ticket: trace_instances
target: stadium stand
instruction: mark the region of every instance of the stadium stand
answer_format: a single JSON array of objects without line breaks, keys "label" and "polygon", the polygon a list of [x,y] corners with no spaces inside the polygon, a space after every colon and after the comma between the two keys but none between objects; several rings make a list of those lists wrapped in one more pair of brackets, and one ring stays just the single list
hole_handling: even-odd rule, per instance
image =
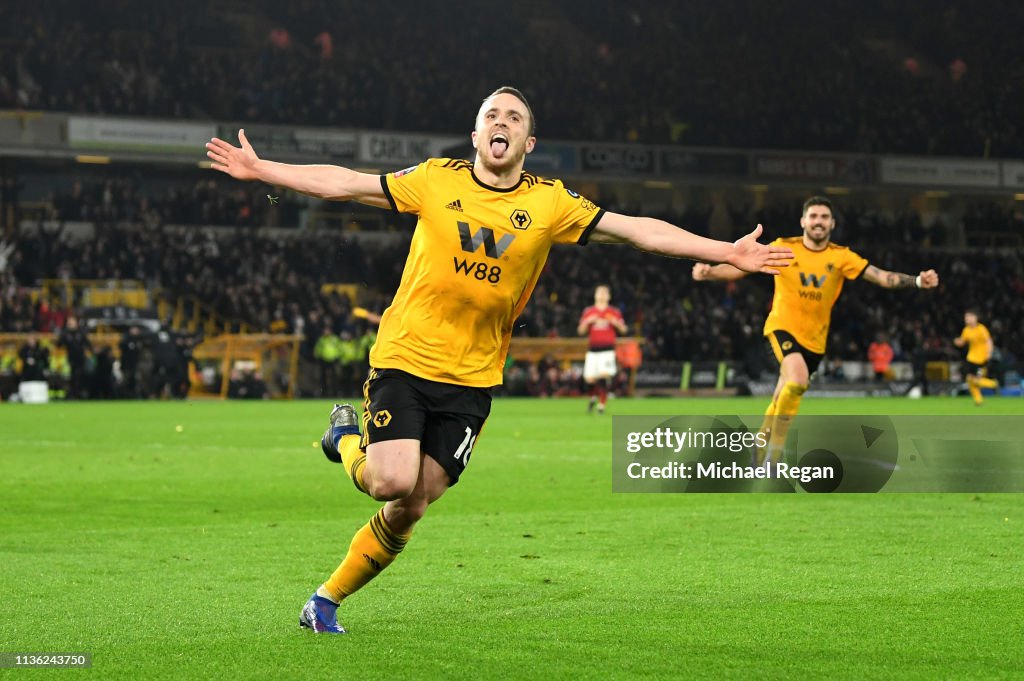
[{"label": "stadium stand", "polygon": [[[521,84],[538,114],[541,134],[547,138],[891,153],[1024,156],[1021,99],[1012,95],[1024,72],[1015,28],[1024,22],[1021,4],[999,0],[962,10],[953,5],[922,13],[919,3],[901,0],[867,13],[859,5],[778,8],[751,0],[721,0],[712,12],[681,13],[676,3],[664,0],[633,6],[572,1],[491,7],[460,1],[396,13],[386,6],[349,0],[281,5],[267,0],[212,5],[195,1],[130,8],[122,1],[96,2],[89,14],[67,11],[78,6],[69,0],[0,9],[0,107],[74,112],[452,132],[468,131],[467,107],[498,80]],[[456,50],[437,50],[435,39],[457,25],[473,48],[473,60]],[[514,40],[495,45],[476,39],[497,25]],[[388,25],[389,41],[347,28],[354,25]],[[804,39],[779,39],[797,29]],[[477,65],[490,65],[485,84]]]},{"label": "stadium stand", "polygon": [[[338,337],[363,337],[370,325],[352,314],[353,304],[381,312],[400,275],[407,239],[402,235],[387,247],[375,249],[350,236],[328,249],[322,248],[323,235],[302,233],[266,236],[253,229],[226,228],[184,231],[157,228],[107,226],[99,229],[95,238],[76,243],[58,230],[39,228],[19,235],[3,278],[3,294],[0,298],[0,331],[55,331],[66,312],[44,300],[33,301],[23,292],[41,279],[66,277],[93,280],[138,278],[154,287],[203,300],[219,315],[254,332],[303,333],[302,359],[315,364],[314,348],[324,328]],[[675,261],[653,258],[626,248],[598,246],[586,248],[556,247],[532,301],[517,324],[516,336],[572,337],[581,310],[596,283],[608,282],[633,329],[645,338],[644,355],[649,360],[691,361],[705,356],[739,362],[752,376],[768,368],[759,333],[771,300],[771,281],[762,277],[724,286],[692,287],[687,269]],[[879,288],[851,283],[852,292],[842,298],[833,318],[830,357],[837,360],[862,360],[875,333],[882,330],[892,339],[897,361],[909,361],[920,347],[931,360],[952,360],[960,355],[951,345],[965,304],[978,305],[998,341],[1003,369],[1019,370],[1023,350],[1016,329],[1024,328],[1024,269],[1019,255],[905,247],[905,233],[920,222],[902,215],[890,221],[878,212],[850,243],[881,267],[915,271],[929,263],[943,272],[944,284],[958,295],[929,297],[924,292],[897,296]],[[565,392],[546,367],[525,391],[539,394]],[[320,286],[325,281],[358,283],[361,299]],[[994,216],[996,207],[974,207],[965,219],[980,211]]]},{"label": "stadium stand", "polygon": [[[788,9],[747,0],[721,0],[707,16],[663,0],[628,8],[614,3],[528,2],[494,8],[462,0],[398,14],[370,2],[312,0],[286,5],[265,1],[136,6],[123,0],[103,0],[84,13],[70,0],[0,8],[0,108],[29,116],[34,111],[463,134],[471,127],[466,111],[496,82],[518,83],[532,100],[542,140],[628,142],[705,147],[1011,158],[1024,155],[1021,98],[1011,96],[1024,73],[1014,28],[1024,21],[1024,6],[1000,0],[964,12],[951,5],[923,14],[918,3],[900,0],[870,13],[853,6]],[[351,371],[325,373],[315,346],[324,335],[345,343],[366,337],[373,325],[352,313],[356,305],[379,313],[399,281],[410,220],[284,194],[271,200],[264,187],[235,182],[194,167],[139,162],[102,167],[36,162],[3,168],[6,195],[17,192],[18,230],[9,218],[0,251],[0,333],[58,332],[68,316],[84,312],[77,281],[139,281],[188,347],[207,331],[299,334],[311,392],[352,382]],[[965,304],[978,306],[996,338],[1003,370],[1020,371],[1024,289],[1020,251],[1024,222],[1018,204],[985,193],[930,209],[867,191],[843,200],[837,239],[883,267],[911,270],[926,264],[939,269],[951,296],[896,295],[853,283],[834,314],[829,356],[837,362],[861,361],[875,332],[891,338],[898,362],[959,358],[950,345]],[[569,337],[594,284],[609,282],[651,361],[688,362],[710,356],[737,364],[751,377],[766,367],[759,331],[770,299],[770,282],[760,277],[729,286],[691,287],[685,267],[622,249],[558,249],[514,333],[527,337]],[[799,202],[792,187],[761,186],[758,200],[648,202],[609,179],[589,186],[586,194],[606,208],[662,217],[698,233],[733,239],[760,221],[774,237],[794,234]],[[540,364],[510,368],[510,383],[533,395],[573,391],[571,367]],[[474,60],[434,44],[454,24],[474,47]],[[496,25],[520,39],[495,47],[479,39]],[[387,43],[348,26],[388,24]],[[65,295],[51,296],[45,281],[65,281]],[[797,28],[805,40],[783,40]],[[984,27],[984,44],[969,37]]]}]

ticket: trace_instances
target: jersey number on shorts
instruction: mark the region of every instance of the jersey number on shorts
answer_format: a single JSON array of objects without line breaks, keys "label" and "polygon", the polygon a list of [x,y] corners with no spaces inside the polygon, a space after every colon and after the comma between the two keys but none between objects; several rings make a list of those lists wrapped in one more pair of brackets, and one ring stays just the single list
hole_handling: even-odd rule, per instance
[{"label": "jersey number on shorts", "polygon": [[463,459],[464,464],[468,464],[469,459],[477,436],[472,433],[471,428],[467,426],[465,437],[455,452],[454,457],[457,460]]}]

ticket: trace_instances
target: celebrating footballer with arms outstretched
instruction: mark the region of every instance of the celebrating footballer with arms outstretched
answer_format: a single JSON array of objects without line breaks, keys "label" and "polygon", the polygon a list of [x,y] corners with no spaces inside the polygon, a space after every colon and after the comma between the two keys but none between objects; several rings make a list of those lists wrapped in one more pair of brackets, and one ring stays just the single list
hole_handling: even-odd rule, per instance
[{"label": "celebrating footballer with arms outstretched", "polygon": [[336,618],[337,605],[380,573],[402,551],[426,509],[460,479],[491,407],[490,389],[500,383],[514,321],[527,304],[553,243],[619,242],[660,255],[729,264],[738,271],[776,274],[793,257],[788,246],[758,244],[761,226],[733,244],[701,237],[662,221],[607,212],[556,180],[544,179],[523,171],[525,157],[535,147],[535,119],[523,93],[505,86],[488,96],[479,107],[472,136],[476,160],[429,159],[411,168],[380,176],[329,165],[289,165],[261,159],[239,130],[240,148],[216,138],[205,146],[213,168],[240,180],[255,180],[325,199],[360,203],[419,215],[399,288],[381,320],[377,341],[372,350],[361,425],[350,405],[336,405],[322,443],[327,458],[341,463],[357,489],[386,504],[354,537],[341,565],[315,592],[301,611],[300,623],[316,632],[345,633]]},{"label": "celebrating footballer with arms outstretched", "polygon": [[[934,288],[940,283],[937,273],[930,269],[916,276],[882,270],[848,248],[831,242],[831,236],[836,224],[831,200],[816,195],[805,201],[801,218],[802,236],[775,239],[771,244],[792,248],[795,260],[774,281],[774,293],[771,310],[764,325],[764,335],[780,367],[779,378],[761,430],[767,435],[768,448],[758,456],[776,463],[780,460],[792,418],[797,414],[802,396],[825,353],[832,309],[842,290],[845,280],[861,278],[883,288]],[[749,274],[729,264],[710,265],[698,262],[691,270],[695,281],[734,280]]]}]

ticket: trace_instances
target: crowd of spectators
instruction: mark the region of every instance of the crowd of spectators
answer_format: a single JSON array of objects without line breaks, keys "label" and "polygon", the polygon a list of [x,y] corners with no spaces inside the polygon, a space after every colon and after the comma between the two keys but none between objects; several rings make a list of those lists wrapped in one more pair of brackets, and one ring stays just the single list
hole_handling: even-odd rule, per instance
[{"label": "crowd of spectators", "polygon": [[52,209],[49,216],[57,220],[108,223],[130,222],[153,226],[165,224],[192,225],[223,225],[243,227],[270,227],[297,224],[300,205],[293,195],[275,196],[273,201],[266,198],[265,189],[254,184],[243,184],[206,172],[193,180],[179,180],[163,184],[147,183],[141,174],[121,174],[116,176],[75,181],[68,189],[52,191],[46,198]]},{"label": "crowd of spectators", "polygon": [[45,333],[29,331],[24,344],[0,343],[0,400],[8,399],[17,392],[19,383],[27,381],[47,381],[51,395],[65,399],[110,399],[185,398],[190,391],[192,352],[198,337],[186,332],[144,331],[138,326],[124,328],[117,346],[93,342],[93,334],[70,313],[61,328]]},{"label": "crowd of spectators", "polygon": [[386,230],[402,229],[412,224],[407,216],[393,215],[347,202],[322,201],[289,191],[272,190],[255,183],[241,183],[218,173],[197,169],[191,171],[179,169],[163,175],[148,167],[123,165],[93,173],[77,172],[26,174],[23,184],[32,186],[26,199],[34,208],[21,211],[23,219],[65,222],[92,222],[102,224],[141,224],[148,227],[164,225],[206,226],[210,225],[256,228],[297,229],[327,224],[340,225],[376,220],[365,226]]},{"label": "crowd of spectators", "polygon": [[[1024,24],[1024,5],[999,0],[970,7],[944,0],[926,10],[910,0],[849,5],[729,0],[687,6],[665,0],[637,4],[565,2],[482,5],[468,1],[392,6],[348,0],[209,4],[191,0],[168,4],[99,0],[86,10],[71,0],[0,6],[0,107],[135,116],[465,133],[479,100],[498,84],[518,85],[532,101],[541,138],[891,153],[1024,156],[1024,100],[1017,95],[1024,69],[1017,27]],[[63,228],[41,227],[0,244],[0,331],[65,334],[78,303],[33,297],[24,289],[43,279],[138,279],[170,297],[185,296],[242,328],[302,334],[302,356],[318,370],[320,391],[348,389],[362,369],[373,325],[353,308],[382,311],[399,282],[407,239],[380,244],[298,228],[290,236],[266,236],[251,228],[304,225],[305,198],[262,196],[263,189],[204,174],[187,180],[149,170],[139,174],[85,173],[40,200],[47,221],[96,223],[96,237],[73,242]],[[949,344],[967,304],[979,308],[1009,365],[1022,358],[1024,281],[1020,255],[951,251],[974,233],[1024,234],[1022,215],[995,202],[977,202],[953,217],[847,206],[836,237],[882,267],[911,271],[934,266],[943,276],[943,291],[892,293],[854,281],[835,312],[829,351],[834,358],[863,360],[878,333],[887,339],[897,360],[925,352],[934,357],[958,357]],[[571,336],[595,283],[609,282],[634,331],[645,336],[647,359],[683,360],[711,356],[743,362],[753,374],[764,358],[760,335],[772,288],[764,276],[724,285],[692,285],[688,263],[662,260],[623,248],[557,249],[514,333],[535,336]],[[780,236],[796,233],[797,207],[788,201],[762,207],[728,206],[735,237],[759,221]],[[512,372],[530,394],[556,394],[574,383],[569,368],[543,365]],[[681,214],[660,216],[702,234],[711,233],[712,208],[694,205]],[[263,396],[262,376],[233,376],[233,392]],[[320,287],[323,282],[359,283],[363,300]],[[164,392],[181,391],[180,374],[169,370]],[[169,229],[165,226],[224,225],[236,230]],[[642,207],[601,205],[644,214]]]},{"label": "crowd of spectators", "polygon": [[[0,332],[60,333],[70,312],[81,302],[33,298],[27,289],[43,279],[140,280],[152,291],[173,301],[183,296],[188,306],[199,305],[238,331],[302,334],[302,358],[320,368],[319,388],[323,394],[333,394],[339,388],[351,389],[366,360],[373,325],[354,311],[355,304],[381,310],[388,299],[375,291],[394,291],[401,275],[402,261],[393,254],[361,245],[358,240],[300,233],[287,237],[259,237],[251,229],[207,230],[168,230],[155,227],[99,225],[94,238],[74,240],[62,229],[41,226],[2,246],[11,250],[0,272]],[[188,375],[188,358],[158,356],[159,343],[154,348],[152,363],[168,378],[159,385],[130,385],[127,390],[142,397],[168,392],[177,398]],[[323,290],[322,282],[358,283],[364,293],[358,301],[335,289]],[[252,396],[259,377],[244,375],[232,380],[232,386]],[[335,356],[324,356],[321,351],[326,339],[337,340],[344,349]],[[347,342],[358,339],[361,348],[353,355],[347,352]]]},{"label": "crowd of spectators", "polygon": [[[357,385],[372,338],[373,323],[355,312],[355,305],[381,313],[398,284],[408,244],[407,234],[375,247],[352,236],[300,231],[288,237],[266,236],[244,229],[165,229],[136,225],[99,227],[95,238],[73,244],[58,228],[27,230],[11,247],[0,280],[0,331],[60,331],[68,312],[43,300],[33,303],[22,288],[46,277],[97,279],[134,278],[175,295],[192,296],[224,318],[246,324],[248,330],[303,334],[302,357],[320,370],[319,386],[326,393]],[[761,275],[726,284],[693,284],[689,262],[658,258],[629,248],[595,245],[586,248],[555,246],[530,304],[515,325],[515,335],[541,337],[574,337],[579,315],[598,283],[608,283],[634,334],[645,337],[644,359],[679,361],[713,358],[738,361],[752,376],[768,368],[760,332],[771,301],[772,281]],[[960,357],[949,341],[959,333],[965,307],[976,307],[993,334],[1005,367],[1014,368],[1024,356],[1019,330],[1024,328],[1024,268],[1020,255],[921,247],[921,219],[911,212],[896,214],[851,207],[843,215],[836,241],[852,246],[880,268],[911,272],[934,267],[943,279],[939,291],[889,291],[857,281],[849,283],[834,312],[828,354],[835,359],[865,361],[871,341],[882,332],[891,343],[896,361],[909,360],[920,349],[936,360]],[[554,380],[550,367],[538,367],[518,377],[536,394],[557,394],[567,379]],[[322,288],[325,282],[358,284],[362,292],[358,301],[336,288]],[[1008,215],[980,205],[970,207],[966,216]],[[786,207],[769,206],[754,215],[783,215]],[[736,226],[737,235],[752,223],[748,217]],[[798,235],[795,227],[768,236]]]},{"label": "crowd of spectators", "polygon": [[498,84],[515,83],[530,97],[544,138],[895,153],[1024,156],[1024,101],[1017,94],[1024,70],[1018,27],[1024,24],[1024,5],[1006,0],[966,5],[946,0],[924,8],[911,0],[859,3],[764,3],[757,0],[718,0],[714,3],[682,4],[665,0],[635,4],[586,2],[483,4],[468,2],[379,4],[347,0],[286,2],[209,3],[187,0],[171,4],[100,0],[86,10],[72,0],[0,7],[0,107],[137,116],[153,116],[462,133],[470,128],[476,103]]},{"label": "crowd of spectators", "polygon": [[[297,216],[307,206],[303,197],[286,192],[271,202],[260,187],[206,175],[157,186],[145,182],[141,176],[132,174],[74,182],[68,189],[48,192],[44,204],[50,208],[38,210],[38,217],[61,221],[144,224],[149,227],[167,225],[295,228],[299,223]],[[1019,211],[994,202],[979,202],[969,205],[963,215],[954,220],[942,215],[926,220],[910,207],[888,213],[870,205],[844,208],[842,240],[884,245],[961,246],[963,232],[996,232],[1024,234],[1024,217]],[[775,201],[758,210],[743,204],[729,205],[729,219],[738,229],[749,224],[792,225],[800,210],[798,198],[791,201]],[[665,219],[702,235],[710,234],[711,209],[707,206],[692,206],[679,213],[660,215]],[[366,215],[351,204],[316,201],[315,211],[329,211],[341,221],[346,214]],[[379,213],[387,230],[405,230],[413,224],[408,217]],[[606,206],[632,214],[650,214],[643,206],[637,205]]]},{"label": "crowd of spectators", "polygon": [[[258,236],[250,230],[173,230],[143,227],[99,226],[93,239],[74,241],[57,228],[40,227],[17,239],[3,279],[8,282],[0,311],[0,329],[26,331],[30,323],[37,330],[52,330],[56,325],[37,308],[29,312],[24,296],[18,296],[18,283],[26,285],[46,278],[104,280],[134,279],[144,282],[152,290],[196,299],[226,321],[244,323],[250,330],[265,331],[284,322],[287,329],[294,328],[293,320],[313,309],[333,319],[349,315],[352,302],[334,292],[322,292],[323,282],[356,282],[370,290],[394,291],[401,276],[402,261],[382,250],[363,247],[356,238],[338,238],[320,233],[301,233],[287,237]],[[376,306],[377,300],[361,301]]]}]

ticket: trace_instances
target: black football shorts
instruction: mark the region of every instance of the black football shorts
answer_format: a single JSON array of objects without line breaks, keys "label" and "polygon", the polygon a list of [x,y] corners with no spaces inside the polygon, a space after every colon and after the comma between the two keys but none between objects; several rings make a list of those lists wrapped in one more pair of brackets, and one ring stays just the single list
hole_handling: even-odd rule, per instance
[{"label": "black football shorts", "polygon": [[801,346],[790,333],[782,330],[776,330],[765,335],[772,353],[780,365],[785,355],[793,353],[798,353],[802,355],[808,368],[808,375],[814,375],[819,367],[824,355],[812,352]]},{"label": "black football shorts", "polygon": [[965,376],[969,375],[981,378],[986,378],[988,374],[988,363],[980,364],[965,361],[964,363],[963,372]]},{"label": "black football shorts", "polygon": [[448,474],[452,485],[457,483],[469,460],[478,436],[489,414],[492,399],[490,389],[469,387],[427,380],[397,369],[371,369],[364,385],[364,403],[362,449],[373,443],[399,439],[414,439],[420,441],[421,451],[437,461]]}]

